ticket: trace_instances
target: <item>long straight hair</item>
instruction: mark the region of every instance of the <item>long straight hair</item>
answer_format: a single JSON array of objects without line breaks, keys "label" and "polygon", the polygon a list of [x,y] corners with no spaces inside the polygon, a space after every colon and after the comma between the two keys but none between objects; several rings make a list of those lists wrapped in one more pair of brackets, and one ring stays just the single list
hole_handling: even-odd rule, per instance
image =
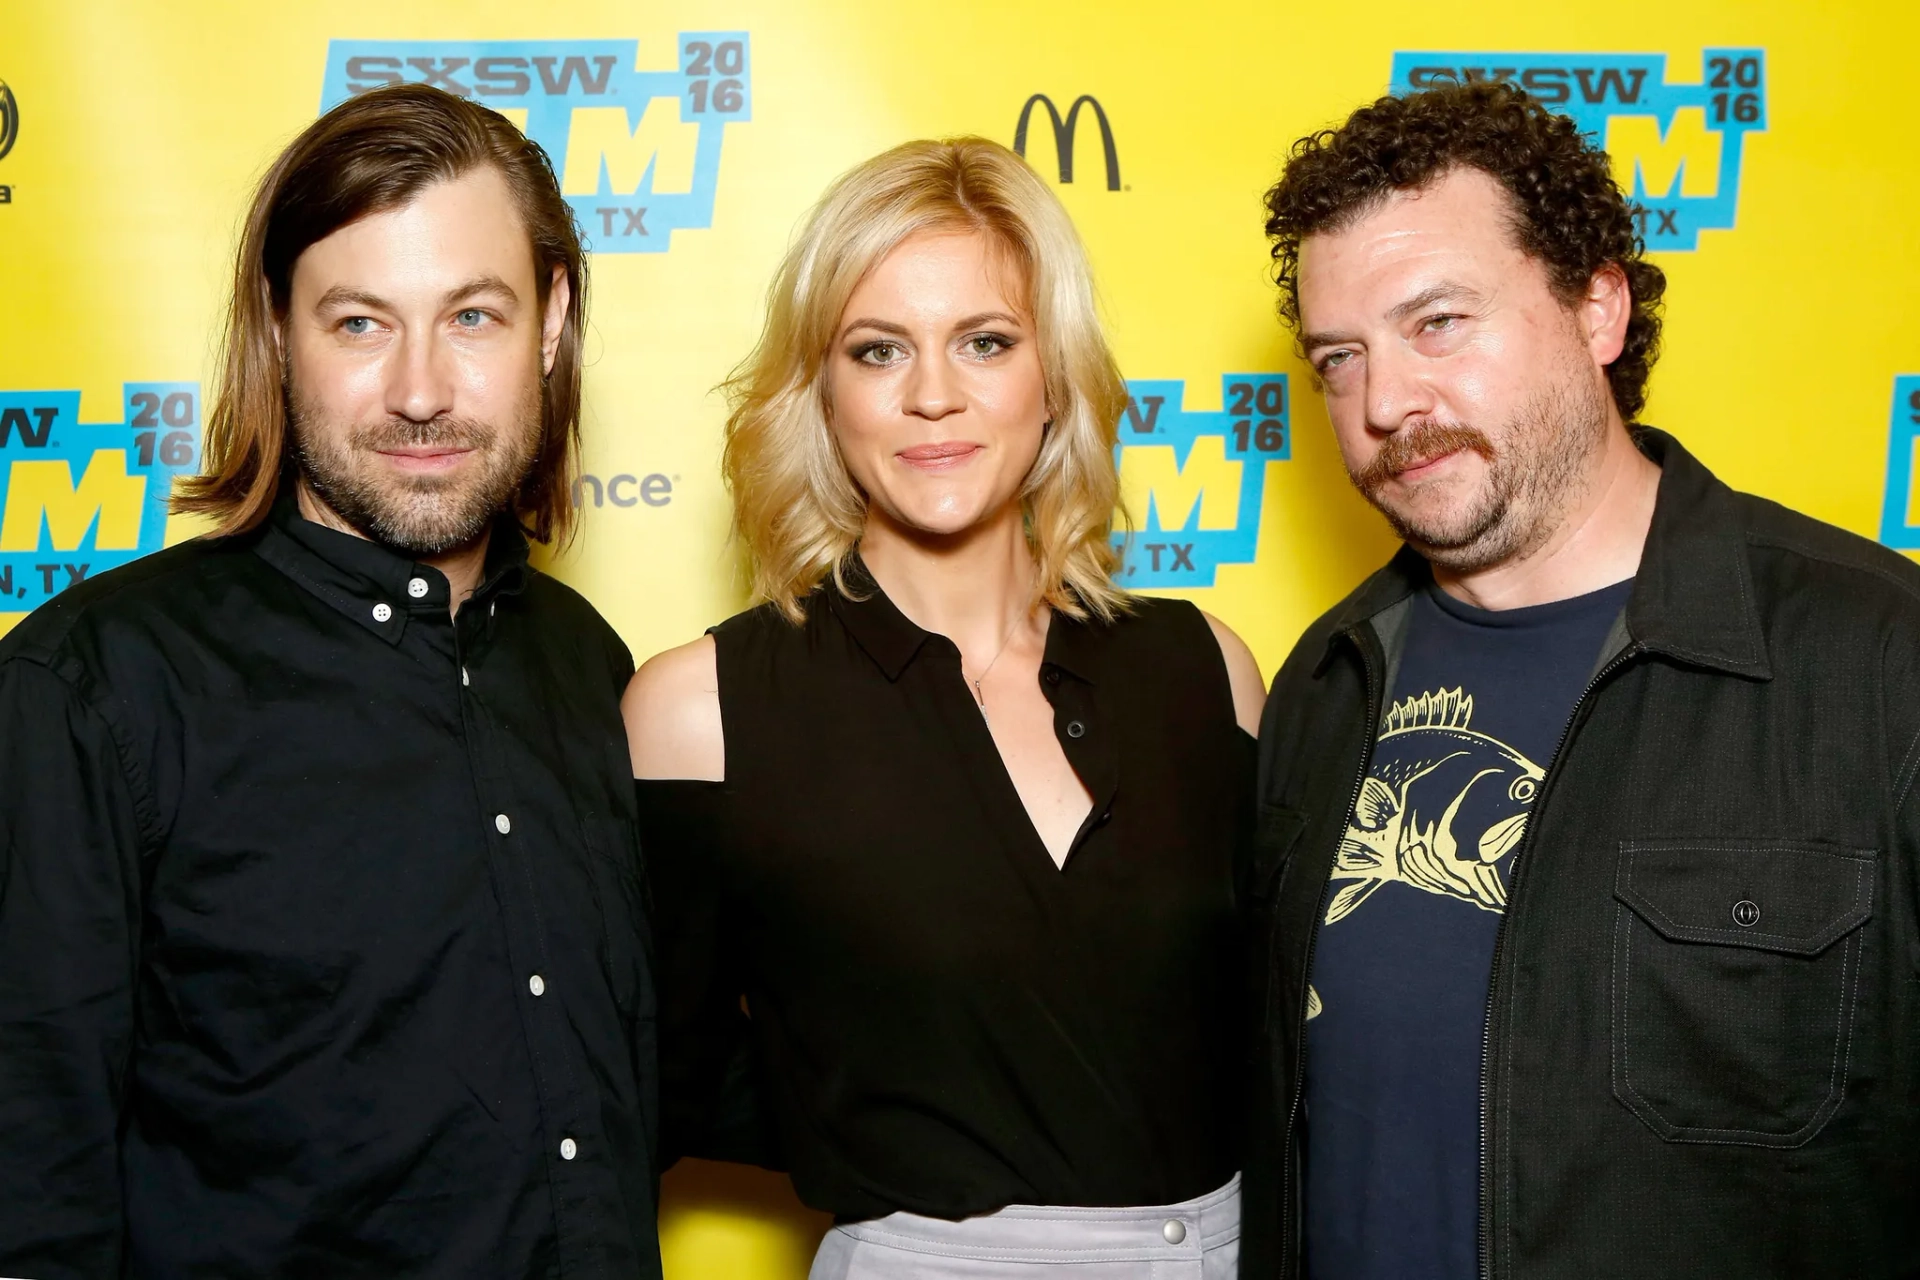
[{"label": "long straight hair", "polygon": [[287,394],[274,331],[287,315],[294,264],[308,247],[359,218],[403,206],[429,186],[489,165],[503,175],[531,242],[540,305],[545,307],[555,266],[565,269],[571,292],[556,357],[545,387],[537,459],[514,499],[515,513],[531,536],[542,542],[565,542],[573,530],[572,483],[578,464],[581,375],[588,274],[578,228],[544,151],[496,112],[427,85],[405,84],[374,89],[338,105],[303,131],[272,164],[253,195],[236,256],[216,388],[207,420],[201,473],[184,481],[171,503],[173,510],[212,518],[217,536],[245,532],[264,520],[290,467]]},{"label": "long straight hair", "polygon": [[1113,451],[1128,392],[1102,332],[1085,250],[1059,200],[1018,155],[984,138],[905,143],[856,167],[831,185],[789,250],[770,288],[765,327],[757,347],[724,386],[730,404],[723,463],[734,504],[734,531],[749,553],[755,592],[797,622],[802,599],[831,574],[842,591],[850,590],[844,573],[866,525],[866,498],[848,472],[830,430],[825,364],[844,309],[856,286],[881,259],[914,233],[931,230],[977,231],[991,237],[1016,270],[1035,326],[1051,423],[1020,494],[1042,601],[1069,616],[1110,619],[1127,601],[1111,579],[1117,558],[1111,535],[1120,500]]}]

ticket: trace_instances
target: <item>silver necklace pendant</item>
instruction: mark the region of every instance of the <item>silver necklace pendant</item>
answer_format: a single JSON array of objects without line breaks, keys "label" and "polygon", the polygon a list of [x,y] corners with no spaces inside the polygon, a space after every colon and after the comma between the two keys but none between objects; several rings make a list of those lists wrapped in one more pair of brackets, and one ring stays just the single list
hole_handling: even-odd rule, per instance
[{"label": "silver necklace pendant", "polygon": [[[981,673],[980,677],[969,680],[976,693],[976,701],[984,720],[990,725],[984,695],[983,682],[1008,647],[1021,619],[1017,616],[1007,630],[1000,647]],[[962,673],[965,678],[963,665]]]}]

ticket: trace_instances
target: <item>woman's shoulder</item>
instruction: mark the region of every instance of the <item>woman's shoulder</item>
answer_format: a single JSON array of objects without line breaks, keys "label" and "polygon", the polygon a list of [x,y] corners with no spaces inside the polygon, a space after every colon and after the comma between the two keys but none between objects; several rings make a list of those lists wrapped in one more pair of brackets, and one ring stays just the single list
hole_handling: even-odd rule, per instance
[{"label": "woman's shoulder", "polygon": [[739,661],[757,653],[777,653],[798,642],[803,642],[818,612],[824,605],[822,592],[817,591],[799,601],[801,617],[797,620],[770,601],[741,611],[709,630],[709,635],[719,646],[722,664],[732,671]]},{"label": "woman's shoulder", "polygon": [[1207,615],[1189,600],[1146,596],[1129,596],[1107,621],[1089,615],[1082,624],[1097,642],[1125,661],[1182,660],[1198,657],[1205,661],[1214,646]]},{"label": "woman's shoulder", "polygon": [[[796,622],[773,603],[764,603],[736,614],[693,641],[658,653],[643,663],[630,682],[622,702],[635,778],[723,779],[726,753],[721,688],[724,677],[731,706],[767,687],[766,673],[791,660],[792,646],[806,644],[807,621]],[[819,606],[818,592],[801,603],[809,619]]]},{"label": "woman's shoulder", "polygon": [[627,730],[634,777],[720,780],[724,775],[724,738],[718,690],[716,641],[710,634],[650,657],[633,675],[621,702]]},{"label": "woman's shoulder", "polygon": [[1123,606],[1115,613],[1112,625],[1118,632],[1130,632],[1140,636],[1155,635],[1195,637],[1204,625],[1204,614],[1195,604],[1184,599],[1130,594],[1125,596]]},{"label": "woman's shoulder", "polygon": [[1229,625],[1186,599],[1131,596],[1127,608],[1107,624],[1094,624],[1108,633],[1110,640],[1127,664],[1146,663],[1164,675],[1181,668],[1211,682],[1225,674],[1238,724],[1250,733],[1256,733],[1267,690],[1259,666],[1248,646]]},{"label": "woman's shoulder", "polygon": [[[763,602],[733,615],[710,629],[708,635],[746,636],[791,629],[796,625],[774,602]],[[801,601],[802,610],[807,610],[811,606],[812,596]]]}]

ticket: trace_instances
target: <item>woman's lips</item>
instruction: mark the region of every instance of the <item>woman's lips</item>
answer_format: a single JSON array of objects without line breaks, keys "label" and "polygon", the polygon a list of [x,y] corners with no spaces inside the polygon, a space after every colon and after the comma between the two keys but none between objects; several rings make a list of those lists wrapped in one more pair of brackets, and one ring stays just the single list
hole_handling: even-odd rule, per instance
[{"label": "woman's lips", "polygon": [[982,446],[971,442],[951,441],[918,445],[899,451],[895,456],[908,465],[924,471],[933,472],[953,469],[965,464],[982,450]]}]

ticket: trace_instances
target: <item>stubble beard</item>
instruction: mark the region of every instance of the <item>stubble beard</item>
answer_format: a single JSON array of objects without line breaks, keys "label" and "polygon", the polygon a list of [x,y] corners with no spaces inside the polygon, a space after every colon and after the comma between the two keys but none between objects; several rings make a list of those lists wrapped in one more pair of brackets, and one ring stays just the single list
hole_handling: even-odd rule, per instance
[{"label": "stubble beard", "polygon": [[[1530,556],[1546,543],[1572,511],[1609,422],[1603,395],[1590,379],[1570,368],[1537,391],[1511,418],[1498,447],[1486,433],[1464,423],[1415,423],[1393,434],[1366,468],[1349,474],[1356,487],[1386,518],[1399,536],[1432,564],[1454,573],[1471,573]],[[1486,473],[1477,491],[1449,511],[1428,514],[1390,504],[1381,493],[1394,472],[1414,462],[1463,449],[1482,456]]]},{"label": "stubble beard", "polygon": [[[505,426],[445,414],[422,422],[395,415],[343,429],[332,423],[289,382],[286,399],[295,460],[305,484],[343,521],[374,541],[415,559],[439,555],[475,543],[518,494],[537,457],[543,417],[543,393],[537,382]],[[421,446],[449,446],[472,449],[477,458],[454,476],[411,476],[383,474],[378,451]]]}]

